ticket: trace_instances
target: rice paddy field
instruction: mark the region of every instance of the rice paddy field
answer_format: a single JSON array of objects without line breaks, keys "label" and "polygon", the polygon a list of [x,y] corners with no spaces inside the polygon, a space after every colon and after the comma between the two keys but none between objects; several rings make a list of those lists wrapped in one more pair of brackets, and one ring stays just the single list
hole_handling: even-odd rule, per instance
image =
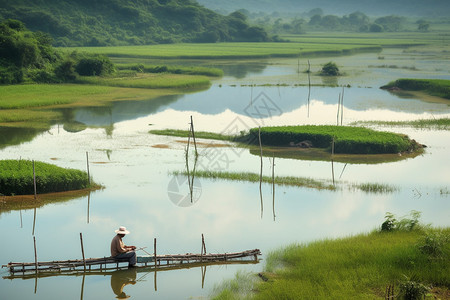
[{"label": "rice paddy field", "polygon": [[83,51],[91,53],[100,53],[112,57],[127,57],[180,59],[205,59],[256,58],[279,57],[291,57],[321,55],[340,55],[368,51],[376,52],[381,51],[382,47],[398,47],[428,45],[438,46],[443,44],[443,36],[438,33],[428,34],[413,32],[415,33],[367,33],[363,34],[345,33],[318,33],[283,37],[291,42],[263,43],[250,43],[246,42],[238,43],[165,44],[159,45],[137,46],[99,47],[86,47],[64,48],[65,51]]}]

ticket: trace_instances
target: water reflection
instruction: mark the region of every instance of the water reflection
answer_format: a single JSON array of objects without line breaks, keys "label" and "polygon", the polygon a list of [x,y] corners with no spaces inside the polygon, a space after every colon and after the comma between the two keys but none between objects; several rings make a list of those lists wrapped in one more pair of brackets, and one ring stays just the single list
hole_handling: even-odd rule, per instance
[{"label": "water reflection", "polygon": [[125,293],[124,288],[128,285],[135,285],[136,283],[137,272],[136,268],[130,268],[132,269],[114,271],[111,276],[111,288],[117,299],[127,299],[131,297]]}]

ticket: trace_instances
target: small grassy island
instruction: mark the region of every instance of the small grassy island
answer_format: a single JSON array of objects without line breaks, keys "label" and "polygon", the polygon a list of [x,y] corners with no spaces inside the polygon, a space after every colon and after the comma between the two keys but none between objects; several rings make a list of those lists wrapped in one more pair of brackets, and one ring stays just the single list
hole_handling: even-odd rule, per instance
[{"label": "small grassy island", "polygon": [[[83,171],[63,168],[42,162],[35,161],[36,186],[37,193],[51,193],[85,189],[96,185],[89,182],[88,174]],[[6,196],[15,195],[30,195],[34,194],[33,170],[33,162],[28,160],[0,160],[0,193]]]},{"label": "small grassy island", "polygon": [[[314,125],[298,126],[261,127],[261,141],[262,145],[283,147],[310,148],[323,148],[330,152],[332,151],[332,144],[334,138],[334,153],[347,154],[383,154],[409,152],[414,152],[424,147],[415,141],[410,139],[405,135],[387,132],[382,132],[360,127],[342,126],[322,125],[318,126]],[[254,145],[259,144],[259,128],[253,128],[247,134],[243,134],[239,136],[229,136],[212,133],[202,132],[196,132],[196,137],[221,140],[225,140]],[[187,137],[189,135],[189,131],[175,130],[153,130],[149,132],[153,134]]]},{"label": "small grassy island", "polygon": [[436,79],[399,79],[381,87],[381,89],[385,89],[393,91],[397,91],[401,90],[406,91],[418,91],[426,93],[430,95],[439,97],[447,99],[450,99],[450,80]]}]

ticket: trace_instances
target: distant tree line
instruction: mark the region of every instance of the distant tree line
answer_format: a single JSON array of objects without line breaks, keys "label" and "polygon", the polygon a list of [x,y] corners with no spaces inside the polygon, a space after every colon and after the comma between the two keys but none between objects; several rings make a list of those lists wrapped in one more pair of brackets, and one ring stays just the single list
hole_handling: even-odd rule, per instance
[{"label": "distant tree line", "polygon": [[[341,17],[334,15],[324,15],[323,10],[318,7],[307,12],[294,17],[288,17],[275,13],[268,14],[260,13],[251,13],[245,9],[239,11],[247,16],[256,25],[264,27],[268,31],[274,34],[301,34],[310,31],[342,31],[365,32],[395,32],[404,30],[406,25],[411,26],[406,17],[392,15],[380,17],[374,19],[359,11],[357,11]],[[417,30],[424,32],[428,31],[430,27],[430,22],[420,19],[415,24]]]},{"label": "distant tree line", "polygon": [[133,45],[182,42],[209,42],[242,41],[270,41],[269,35],[262,27],[248,25],[247,18],[244,14],[237,12],[224,16],[214,12],[201,6],[194,0],[57,0],[1,0],[0,5],[0,20],[11,19],[21,20],[30,30],[46,32],[53,37],[53,46],[92,46]]},{"label": "distant tree line", "polygon": [[114,66],[107,56],[97,55],[91,55],[74,52],[70,54],[65,54],[53,48],[51,36],[46,33],[29,31],[21,21],[9,19],[0,23],[0,84],[14,84],[26,82],[54,83],[75,81],[79,75],[86,76],[111,74],[114,70]]}]

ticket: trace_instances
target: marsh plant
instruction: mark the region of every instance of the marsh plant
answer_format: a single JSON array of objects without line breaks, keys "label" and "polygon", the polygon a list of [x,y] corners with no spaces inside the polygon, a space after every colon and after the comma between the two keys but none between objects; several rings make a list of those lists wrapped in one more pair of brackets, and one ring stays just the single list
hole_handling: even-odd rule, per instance
[{"label": "marsh plant", "polygon": [[410,213],[410,217],[403,217],[398,220],[396,219],[395,215],[389,212],[387,212],[385,216],[385,220],[382,224],[381,229],[381,231],[411,231],[419,226],[419,220],[421,216],[421,212],[413,210]]}]

